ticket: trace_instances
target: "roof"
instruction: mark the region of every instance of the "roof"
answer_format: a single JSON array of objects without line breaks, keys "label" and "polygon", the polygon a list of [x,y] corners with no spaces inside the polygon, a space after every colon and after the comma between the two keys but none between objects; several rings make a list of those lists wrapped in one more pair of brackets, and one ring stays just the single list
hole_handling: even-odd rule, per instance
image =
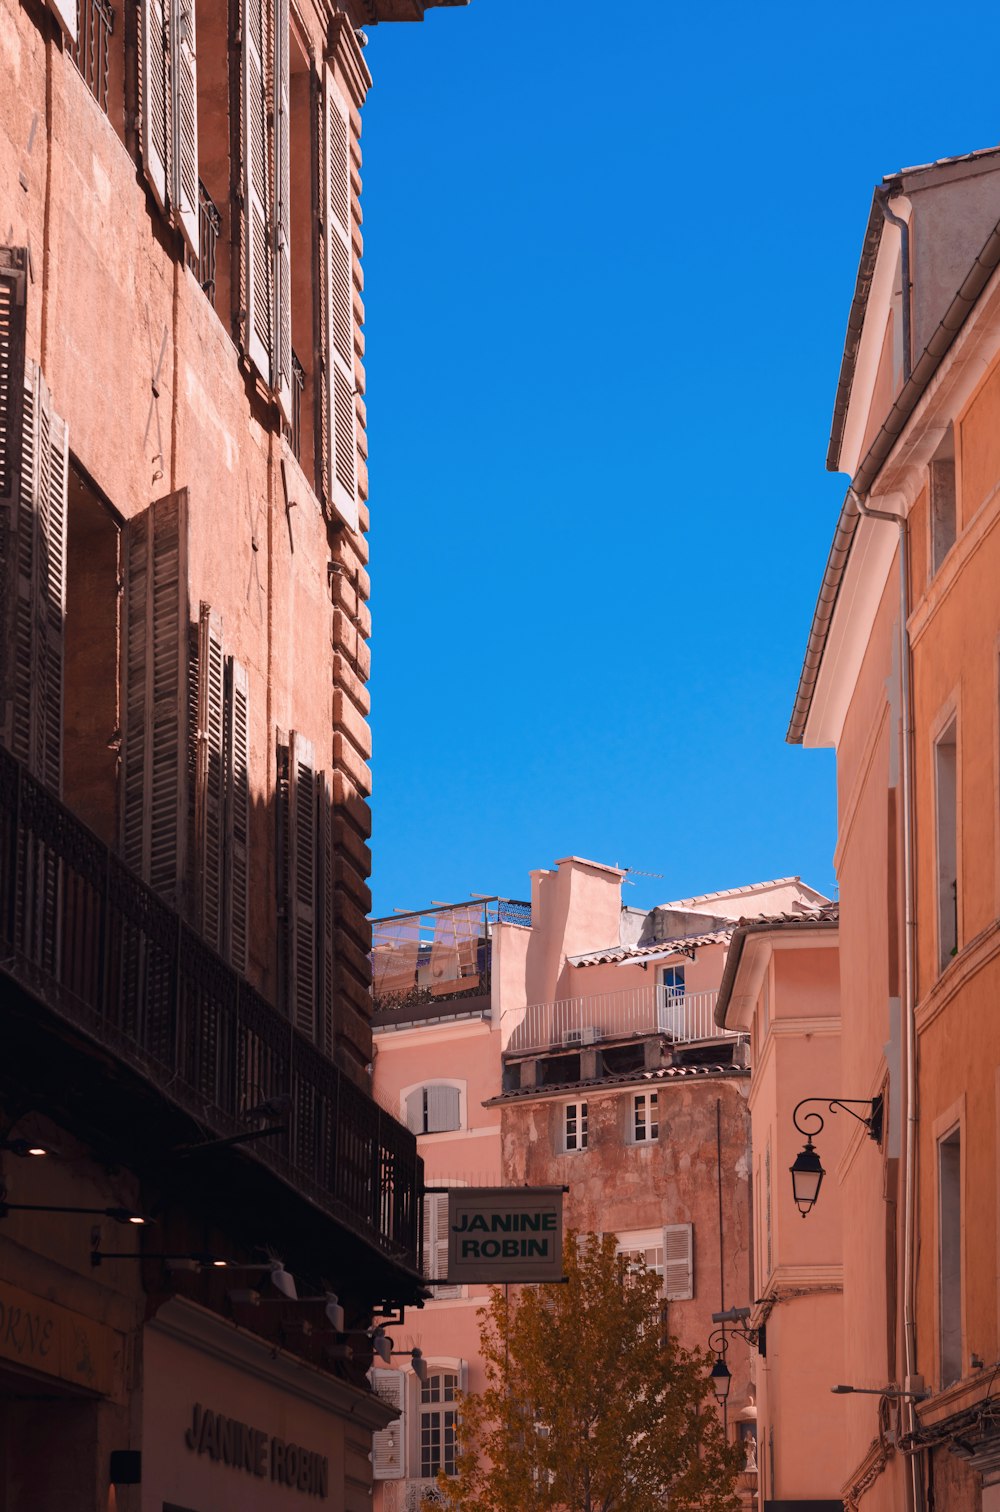
[{"label": "roof", "polygon": [[715,1022],[720,1027],[725,1027],[726,1015],[742,956],[744,945],[749,935],[782,932],[803,932],[816,929],[835,930],[839,925],[839,902],[831,902],[815,909],[809,914],[781,914],[763,918],[741,919],[733,933],[715,1008]]},{"label": "roof", "polygon": [[727,942],[736,925],[734,920],[732,926],[702,935],[689,937],[675,937],[641,946],[613,946],[600,950],[567,957],[568,964],[579,967],[607,964],[620,964],[632,961],[641,964],[651,959],[666,958],[672,955]]},{"label": "roof", "polygon": [[578,1078],[567,1082],[517,1089],[484,1101],[483,1106],[488,1107],[524,1100],[563,1095],[569,1090],[594,1089],[632,1085],[638,1086],[694,1079],[747,1078],[750,1074],[750,1068],[724,1063],[680,1065],[646,1070],[606,1074],[599,1077],[583,1079]]},{"label": "roof", "polygon": [[656,906],[661,909],[691,909],[708,902],[753,894],[765,889],[796,884],[802,885],[800,876],[794,875],[731,888],[664,903]]}]

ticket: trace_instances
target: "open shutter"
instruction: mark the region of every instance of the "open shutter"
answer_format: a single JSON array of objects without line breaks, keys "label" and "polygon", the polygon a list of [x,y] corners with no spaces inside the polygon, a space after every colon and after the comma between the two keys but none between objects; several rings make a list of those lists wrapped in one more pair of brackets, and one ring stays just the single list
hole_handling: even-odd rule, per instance
[{"label": "open shutter", "polygon": [[331,778],[324,772],[317,781],[317,831],[319,846],[317,921],[319,932],[319,965],[320,979],[317,997],[322,1015],[322,1047],[328,1056],[333,1057],[336,1037],[334,979],[335,957],[334,937],[335,921],[335,864],[333,838],[333,823],[334,809]]},{"label": "open shutter", "polygon": [[[448,1193],[425,1193],[423,1200],[423,1273],[426,1278],[446,1280],[448,1273]],[[446,1298],[459,1295],[461,1287],[445,1285],[434,1286],[433,1294],[434,1298]]]},{"label": "open shutter", "polygon": [[292,419],[290,207],[290,61],[288,0],[274,0],[274,76],[275,108],[274,164],[275,174],[274,231],[275,323],[274,330],[275,356],[273,385],[283,417],[289,425]]},{"label": "open shutter", "polygon": [[78,39],[78,16],[76,0],[49,0],[50,8],[60,23],[66,36],[72,43],[76,44]]},{"label": "open shutter", "polygon": [[401,1371],[376,1369],[371,1372],[375,1394],[388,1405],[398,1409],[398,1417],[384,1429],[373,1433],[372,1461],[374,1480],[401,1479],[405,1471],[405,1377]]},{"label": "open shutter", "polygon": [[667,1300],[686,1300],[693,1298],[693,1226],[690,1222],[665,1226],[664,1231],[664,1289]]},{"label": "open shutter", "polygon": [[406,1117],[407,1129],[416,1134],[423,1134],[424,1130],[424,1098],[425,1088],[421,1086],[408,1094],[406,1101]]},{"label": "open shutter", "polygon": [[356,424],[355,398],[350,155],[351,131],[348,109],[335,88],[332,72],[327,68],[325,85],[324,180],[323,227],[324,231],[325,387],[328,491],[331,507],[351,529],[358,530]]},{"label": "open shutter", "polygon": [[167,29],[167,6],[171,0],[141,0],[140,10],[141,84],[141,142],[144,171],[159,205],[165,210],[168,203],[168,166],[170,155],[170,106],[171,102],[170,57]]},{"label": "open shutter", "polygon": [[200,605],[198,634],[197,715],[195,780],[196,894],[198,901],[198,926],[206,942],[220,952],[223,944],[223,836],[225,789],[224,742],[224,667],[221,622],[207,603]]},{"label": "open shutter", "polygon": [[181,906],[187,857],[188,793],[188,703],[187,492],[184,488],[159,500],[125,525],[125,630],[122,763],[121,846],[125,861],[173,906]]},{"label": "open shutter", "polygon": [[314,752],[311,743],[293,730],[290,741],[289,766],[289,940],[290,949],[289,978],[291,1015],[297,1027],[312,1039],[316,1039],[316,940],[315,917],[316,891],[316,787]]},{"label": "open shutter", "polygon": [[228,799],[226,809],[226,955],[235,970],[245,973],[247,964],[248,923],[249,747],[249,684],[246,669],[231,658],[227,671],[226,700],[226,748],[225,763],[228,780]]},{"label": "open shutter", "polygon": [[266,382],[271,382],[272,325],[272,259],[270,229],[270,159],[266,79],[264,61],[267,54],[268,13],[266,0],[241,0],[241,48],[242,58],[241,119],[244,310],[244,350]]},{"label": "open shutter", "polygon": [[199,256],[199,190],[197,128],[196,39],[194,0],[169,0],[171,20],[170,31],[170,66],[172,145],[170,191],[174,216],[195,258]]},{"label": "open shutter", "polygon": [[18,572],[17,533],[24,438],[26,250],[3,247],[0,251],[0,739],[10,750],[15,750],[15,713],[17,680],[21,649],[17,637]]},{"label": "open shutter", "polygon": [[458,1129],[460,1125],[460,1096],[458,1088],[431,1083],[427,1088],[427,1133],[435,1133]]}]

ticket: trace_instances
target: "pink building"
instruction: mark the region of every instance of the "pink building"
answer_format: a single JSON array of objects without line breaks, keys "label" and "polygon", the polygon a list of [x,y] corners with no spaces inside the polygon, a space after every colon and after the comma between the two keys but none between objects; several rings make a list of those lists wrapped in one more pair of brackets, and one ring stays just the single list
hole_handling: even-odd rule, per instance
[{"label": "pink building", "polygon": [[[623,906],[621,870],[571,856],[532,874],[531,905],[495,900],[374,922],[375,1088],[380,1101],[416,1132],[428,1187],[456,1184],[566,1185],[566,1224],[582,1231],[615,1231],[622,1249],[661,1274],[669,1325],[685,1345],[707,1347],[715,1312],[752,1303],[747,1035],[716,1025],[715,1010],[730,937],[739,919],[779,913],[808,917],[826,900],[794,877],[671,902],[647,912]],[[402,1409],[395,1427],[375,1437],[376,1503],[385,1512],[412,1512],[436,1471],[452,1462],[456,1391],[482,1387],[476,1315],[487,1289],[434,1287],[434,1298],[395,1330],[397,1349],[421,1348],[430,1376],[423,1387],[409,1370],[377,1373],[377,1388]],[[726,1410],[732,1436],[754,1437],[753,1364],[745,1342],[727,1339],[732,1385]],[[445,1194],[431,1192],[425,1210],[425,1274],[443,1275],[438,1251]]]}]

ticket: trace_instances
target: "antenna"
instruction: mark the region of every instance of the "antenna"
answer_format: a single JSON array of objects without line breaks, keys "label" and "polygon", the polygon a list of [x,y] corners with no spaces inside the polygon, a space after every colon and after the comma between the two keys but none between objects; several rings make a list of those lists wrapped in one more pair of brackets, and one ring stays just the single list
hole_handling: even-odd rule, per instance
[{"label": "antenna", "polygon": [[616,868],[627,874],[623,879],[625,885],[637,885],[630,878],[629,874],[642,877],[663,880],[664,874],[656,873],[629,866],[622,867],[616,862]]}]

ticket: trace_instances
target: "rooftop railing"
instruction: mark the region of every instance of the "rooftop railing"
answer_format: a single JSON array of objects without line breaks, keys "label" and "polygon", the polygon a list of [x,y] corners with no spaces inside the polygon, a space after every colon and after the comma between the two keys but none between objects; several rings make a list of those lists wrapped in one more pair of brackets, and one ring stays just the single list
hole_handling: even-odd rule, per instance
[{"label": "rooftop railing", "polygon": [[373,1009],[378,1014],[400,1014],[440,1002],[489,996],[491,983],[493,928],[499,923],[531,928],[531,903],[490,896],[458,905],[441,905],[372,920],[372,947]]},{"label": "rooftop railing", "polygon": [[570,998],[504,1010],[501,1023],[501,1040],[505,1054],[523,1054],[563,1049],[570,1051],[605,1042],[644,1038],[658,1034],[680,1044],[733,1039],[733,1032],[718,1028],[713,1018],[718,995],[717,989],[695,992],[677,993],[659,984]]},{"label": "rooftop railing", "polygon": [[300,1193],[387,1256],[418,1270],[418,1206],[423,1174],[414,1136],[347,1078],[248,983],[219,957],[65,806],[5,751],[0,754],[0,971],[131,1067],[220,1138],[247,1131],[246,1115],[255,1104],[283,1093],[291,1098],[286,1132],[255,1145],[254,1155]]}]

